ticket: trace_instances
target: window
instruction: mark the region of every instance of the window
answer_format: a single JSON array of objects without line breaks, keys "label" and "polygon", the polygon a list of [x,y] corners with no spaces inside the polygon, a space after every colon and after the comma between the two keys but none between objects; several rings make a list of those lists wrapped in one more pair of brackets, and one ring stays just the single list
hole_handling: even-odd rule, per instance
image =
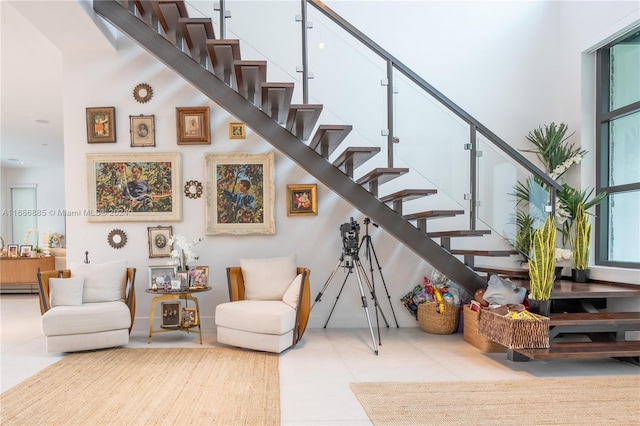
[{"label": "window", "polygon": [[596,122],[597,170],[597,192],[607,191],[608,195],[598,208],[595,232],[596,264],[632,268],[640,268],[640,221],[637,216],[640,211],[640,31],[637,30],[616,40],[597,51],[597,84],[596,92],[597,100]]}]

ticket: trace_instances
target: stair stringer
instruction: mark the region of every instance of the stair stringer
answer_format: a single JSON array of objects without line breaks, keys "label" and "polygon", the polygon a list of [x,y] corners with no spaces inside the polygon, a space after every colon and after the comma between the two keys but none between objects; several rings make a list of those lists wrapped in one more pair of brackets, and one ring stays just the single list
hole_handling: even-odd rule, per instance
[{"label": "stair stringer", "polygon": [[400,242],[434,267],[472,294],[479,288],[486,288],[486,281],[467,266],[360,185],[353,180],[226,84],[136,17],[114,0],[93,1],[94,11],[126,35],[216,103],[243,122],[273,146],[365,215],[369,217]]}]

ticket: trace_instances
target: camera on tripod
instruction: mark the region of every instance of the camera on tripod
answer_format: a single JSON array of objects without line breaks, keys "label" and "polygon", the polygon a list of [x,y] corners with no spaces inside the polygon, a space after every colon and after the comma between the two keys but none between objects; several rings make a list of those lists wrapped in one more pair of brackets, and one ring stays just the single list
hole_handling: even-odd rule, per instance
[{"label": "camera on tripod", "polygon": [[359,247],[359,235],[360,225],[352,218],[350,218],[350,222],[344,223],[340,226],[340,230],[343,243],[343,253],[346,255],[350,255],[352,256],[357,254]]}]

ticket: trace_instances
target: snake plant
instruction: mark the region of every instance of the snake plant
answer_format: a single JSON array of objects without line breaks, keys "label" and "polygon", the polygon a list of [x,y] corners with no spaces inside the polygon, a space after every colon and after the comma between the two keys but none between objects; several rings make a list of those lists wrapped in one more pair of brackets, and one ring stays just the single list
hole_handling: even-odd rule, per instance
[{"label": "snake plant", "polygon": [[570,241],[573,253],[573,258],[575,269],[580,270],[586,270],[588,266],[589,249],[591,232],[591,225],[589,222],[588,217],[585,211],[585,206],[583,203],[579,203],[576,210],[576,216],[574,222],[573,233],[570,234]]},{"label": "snake plant", "polygon": [[531,257],[528,261],[529,269],[531,298],[534,300],[549,300],[555,277],[555,254],[556,228],[553,216],[548,216],[545,221],[543,227],[536,230],[533,235],[531,243]]}]

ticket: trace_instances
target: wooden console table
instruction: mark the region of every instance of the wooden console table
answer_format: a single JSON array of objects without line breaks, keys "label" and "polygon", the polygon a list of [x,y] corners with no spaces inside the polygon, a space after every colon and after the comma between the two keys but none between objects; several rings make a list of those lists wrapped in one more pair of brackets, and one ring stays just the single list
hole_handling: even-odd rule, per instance
[{"label": "wooden console table", "polygon": [[55,270],[55,257],[30,258],[26,257],[18,258],[0,258],[0,291],[4,292],[8,290],[14,292],[18,292],[27,290],[32,293],[38,293],[37,280],[37,272],[42,271]]}]

